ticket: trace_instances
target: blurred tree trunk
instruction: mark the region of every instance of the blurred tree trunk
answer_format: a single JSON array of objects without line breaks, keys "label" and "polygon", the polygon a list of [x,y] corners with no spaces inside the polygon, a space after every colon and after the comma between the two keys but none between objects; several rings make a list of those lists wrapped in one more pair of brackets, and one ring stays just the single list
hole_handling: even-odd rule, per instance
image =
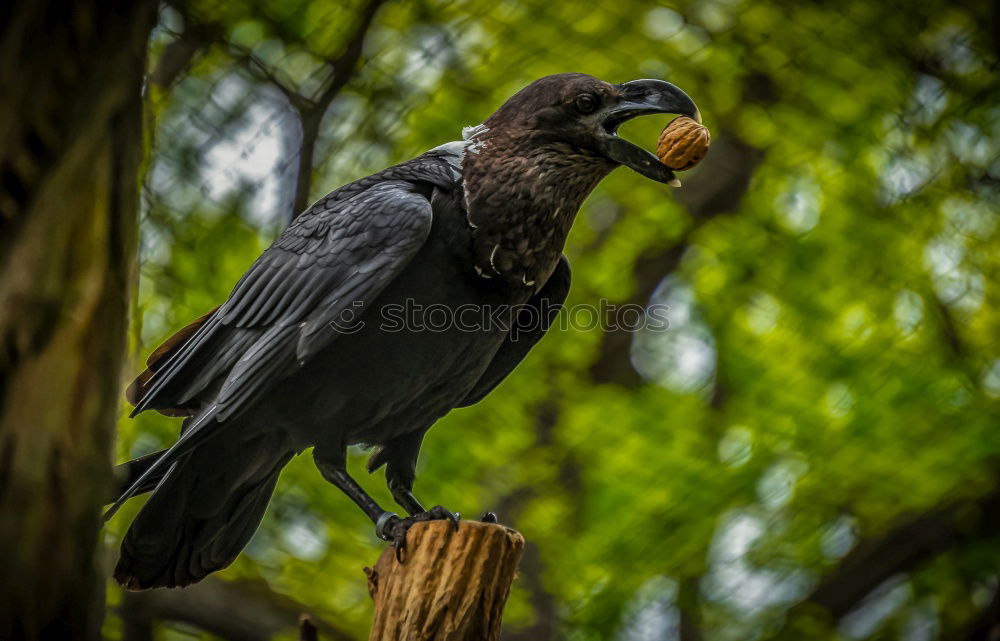
[{"label": "blurred tree trunk", "polygon": [[104,588],[95,554],[101,506],[110,479],[111,447],[120,389],[120,369],[125,346],[127,308],[136,243],[138,176],[142,155],[142,86],[148,36],[156,20],[157,4],[145,0],[138,2],[80,0],[73,3],[40,0],[6,4],[0,15],[0,233],[0,639],[98,639]]}]

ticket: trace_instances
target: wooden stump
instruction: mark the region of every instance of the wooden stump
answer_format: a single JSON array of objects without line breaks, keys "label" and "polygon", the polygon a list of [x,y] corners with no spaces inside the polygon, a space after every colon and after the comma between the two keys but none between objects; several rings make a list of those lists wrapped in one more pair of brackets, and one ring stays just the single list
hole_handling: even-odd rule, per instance
[{"label": "wooden stump", "polygon": [[369,641],[494,641],[500,638],[502,614],[525,542],[517,531],[498,524],[462,521],[457,532],[445,520],[417,523],[409,530],[402,563],[397,561],[394,548],[388,547],[380,557],[374,569],[364,568],[369,580],[369,591],[374,601],[374,618]]}]

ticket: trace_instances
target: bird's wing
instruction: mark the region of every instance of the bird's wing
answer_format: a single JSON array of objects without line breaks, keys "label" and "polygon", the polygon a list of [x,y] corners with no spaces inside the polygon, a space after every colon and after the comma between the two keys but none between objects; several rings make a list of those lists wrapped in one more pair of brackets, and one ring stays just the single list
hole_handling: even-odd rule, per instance
[{"label": "bird's wing", "polygon": [[566,257],[562,256],[549,279],[518,313],[509,334],[474,387],[456,407],[466,407],[479,402],[504,380],[526,356],[530,350],[546,333],[558,314],[569,292],[571,277],[570,267]]},{"label": "bird's wing", "polygon": [[302,363],[340,335],[335,324],[344,322],[350,313],[363,310],[400,273],[424,243],[431,226],[431,202],[408,181],[380,181],[346,199],[323,201],[296,219],[274,244],[266,250],[237,284],[229,298],[151,375],[132,415],[147,409],[182,404],[224,380],[215,397],[217,421],[238,412],[252,396],[287,375],[297,363]]},{"label": "bird's wing", "polygon": [[404,180],[381,180],[346,199],[325,199],[294,221],[278,240],[261,255],[223,304],[156,370],[132,415],[152,407],[183,403],[203,389],[215,390],[219,378],[223,380],[211,404],[192,418],[176,443],[158,458],[106,512],[106,520],[150,478],[159,476],[217,431],[219,423],[238,414],[261,392],[291,373],[296,367],[341,335],[336,322],[344,323],[346,311],[358,309],[357,303],[368,306],[411,260],[428,237],[432,219],[431,203],[415,184]]},{"label": "bird's wing", "polygon": [[[125,394],[127,401],[134,406],[148,393],[154,374],[162,368],[176,352],[183,348],[187,341],[192,338],[199,328],[207,322],[220,306],[217,306],[207,313],[196,319],[170,336],[150,354],[146,361],[147,366],[132,382],[128,387]],[[168,416],[189,416],[195,413],[192,408],[174,407],[156,407],[157,411]]]}]

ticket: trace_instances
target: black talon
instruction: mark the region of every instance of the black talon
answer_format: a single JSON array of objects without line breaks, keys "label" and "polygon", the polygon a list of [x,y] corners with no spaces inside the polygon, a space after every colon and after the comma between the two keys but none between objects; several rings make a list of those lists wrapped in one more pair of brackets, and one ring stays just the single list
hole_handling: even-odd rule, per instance
[{"label": "black talon", "polygon": [[399,518],[386,523],[384,528],[388,536],[387,540],[391,540],[395,550],[396,557],[398,562],[403,563],[402,551],[406,546],[406,536],[408,531],[415,523],[436,520],[446,520],[450,522],[454,531],[459,529],[459,515],[439,505],[405,518]]},{"label": "black talon", "polygon": [[491,523],[495,524],[498,523],[498,518],[494,512],[489,511],[483,513],[480,519],[481,522],[487,523]]}]

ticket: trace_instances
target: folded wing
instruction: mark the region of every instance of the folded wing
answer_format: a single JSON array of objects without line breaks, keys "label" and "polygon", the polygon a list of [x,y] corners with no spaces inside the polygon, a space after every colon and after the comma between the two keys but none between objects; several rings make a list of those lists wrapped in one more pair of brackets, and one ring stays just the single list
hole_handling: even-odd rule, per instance
[{"label": "folded wing", "polygon": [[350,314],[371,305],[382,290],[404,269],[426,240],[431,226],[431,205],[424,191],[412,181],[381,179],[338,198],[327,197],[299,216],[272,246],[265,251],[235,287],[228,300],[205,319],[183,343],[173,345],[140,387],[133,415],[148,409],[201,408],[177,442],[132,485],[107,513],[108,517],[148,479],[161,473],[211,434],[214,426],[238,415],[263,391],[274,385],[342,334],[338,331]]}]

